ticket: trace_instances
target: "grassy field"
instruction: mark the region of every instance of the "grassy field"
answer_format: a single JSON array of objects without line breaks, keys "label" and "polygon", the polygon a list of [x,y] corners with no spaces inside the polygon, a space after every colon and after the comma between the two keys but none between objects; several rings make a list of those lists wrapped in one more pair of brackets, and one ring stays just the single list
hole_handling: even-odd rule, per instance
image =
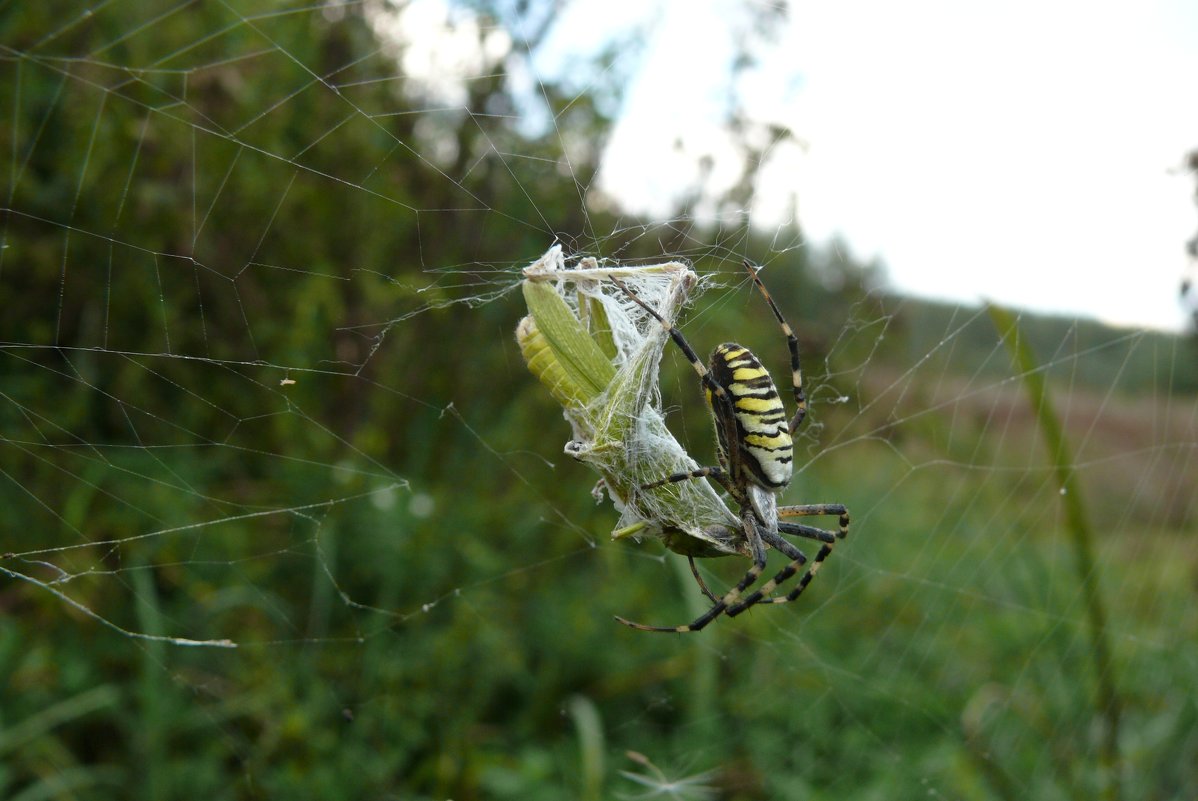
[{"label": "grassy field", "polygon": [[[852,401],[814,407],[818,425],[800,444],[800,471],[787,500],[845,502],[854,512],[854,528],[800,604],[754,611],[689,637],[636,633],[613,623],[613,613],[664,625],[682,622],[702,607],[684,562],[654,544],[610,543],[613,510],[590,499],[591,473],[554,455],[567,430],[554,419],[543,437],[528,437],[539,419],[557,417],[533,380],[482,430],[429,411],[427,425],[445,462],[397,472],[411,481],[380,492],[380,474],[337,462],[297,463],[256,479],[253,459],[228,445],[182,457],[136,448],[71,473],[62,524],[100,532],[136,492],[141,513],[163,520],[155,535],[105,547],[42,553],[29,540],[4,564],[43,583],[7,582],[0,664],[5,679],[4,792],[44,797],[605,798],[626,796],[716,798],[1095,798],[1187,798],[1195,794],[1198,721],[1192,677],[1198,658],[1194,530],[1194,400],[1053,385],[1091,517],[1120,713],[1118,775],[1103,765],[1091,640],[1058,489],[1019,380],[974,381],[938,366],[909,370],[877,360],[838,380]],[[233,470],[249,511],[256,496],[294,499],[281,513],[225,515],[211,525],[200,496]],[[688,411],[676,421],[700,453],[709,447],[701,402],[687,378],[664,388]],[[740,559],[703,562],[709,582],[726,587],[745,569]],[[230,637],[238,648],[183,647],[142,636]],[[144,477],[165,466],[192,489],[145,492]],[[279,423],[287,437],[320,436],[311,421],[290,414]],[[49,451],[62,462],[78,456],[62,443]],[[90,612],[138,636],[106,629]],[[59,585],[48,564],[73,576]]]}]

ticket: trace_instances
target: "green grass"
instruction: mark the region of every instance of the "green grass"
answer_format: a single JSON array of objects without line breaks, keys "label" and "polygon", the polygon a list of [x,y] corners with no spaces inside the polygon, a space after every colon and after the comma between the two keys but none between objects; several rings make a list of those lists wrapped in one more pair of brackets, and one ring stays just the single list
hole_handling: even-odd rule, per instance
[{"label": "green grass", "polygon": [[[700,798],[708,787],[718,799],[1093,798],[1108,788],[1089,605],[1057,476],[1017,380],[974,393],[949,374],[912,374],[896,384],[868,374],[848,384],[852,405],[816,404],[788,502],[844,501],[853,511],[853,528],[798,605],[756,609],[691,636],[655,635],[619,627],[613,614],[665,625],[693,619],[703,602],[682,561],[654,543],[609,542],[615,511],[589,497],[593,473],[556,455],[568,429],[532,377],[520,373],[511,403],[464,410],[487,444],[451,417],[423,411],[392,474],[349,469],[299,417],[272,421],[288,442],[305,436],[315,459],[294,464],[231,448],[120,453],[119,469],[93,462],[90,482],[66,482],[65,515],[78,528],[114,536],[220,519],[226,522],[50,557],[76,571],[108,568],[57,587],[129,631],[237,640],[237,649],[185,648],[123,637],[34,586],[9,584],[1,661],[5,792],[53,798],[321,798],[512,799],[609,798],[653,790],[620,772]],[[1123,798],[1172,799],[1195,795],[1198,727],[1191,677],[1198,669],[1193,526],[1180,499],[1154,517],[1102,453],[1138,460],[1137,476],[1159,469],[1121,438],[1144,418],[1163,426],[1174,401],[1108,398],[1097,425],[1077,413],[1089,396],[1049,385],[1071,438],[1090,456],[1075,468],[1092,519],[1093,591],[1108,604],[1103,627],[1120,693],[1119,766]],[[709,425],[692,378],[664,385],[671,403],[677,391],[686,412],[670,421],[698,455],[709,453]],[[257,517],[201,501],[200,494],[306,506],[342,496],[358,500]],[[11,502],[1,512],[19,553],[68,535],[19,525]],[[730,558],[700,562],[714,589],[738,580],[744,561]],[[197,491],[144,490],[163,458]],[[29,557],[4,563],[46,581],[54,578]],[[1171,452],[1150,434],[1137,435],[1151,456]],[[70,706],[99,686],[105,703]],[[49,455],[73,467],[78,454],[60,447]],[[395,473],[411,482],[373,496],[360,493],[394,484]],[[136,517],[112,497],[138,501]],[[661,775],[625,753],[642,754]]]},{"label": "green grass", "polygon": [[[89,787],[88,797],[127,797],[124,787],[145,798],[224,797],[597,798],[638,791],[619,771],[645,772],[623,752],[643,753],[672,780],[706,773],[719,798],[895,798],[935,792],[959,798],[1071,798],[1100,785],[1088,624],[1067,534],[1055,524],[1058,495],[1049,481],[1030,488],[1021,476],[932,464],[915,468],[879,441],[859,440],[798,475],[803,500],[843,500],[855,513],[853,534],[834,554],[801,605],[761,609],[688,638],[629,631],[611,621],[612,613],[665,624],[690,619],[700,599],[684,569],[655,544],[607,543],[611,510],[592,506],[581,468],[561,469],[568,492],[550,506],[501,501],[484,473],[453,488],[431,486],[439,512],[435,522],[356,505],[330,513],[311,542],[296,528],[283,552],[240,543],[249,561],[125,572],[140,611],[129,627],[149,633],[195,624],[237,633],[237,651],[185,649],[124,639],[31,592],[22,592],[16,625],[43,648],[5,650],[5,718],[20,722],[99,682],[122,698],[44,734],[76,768],[119,780]],[[1112,659],[1141,679],[1125,698],[1121,756],[1127,797],[1168,799],[1194,785],[1179,766],[1195,753],[1193,700],[1183,689],[1196,649],[1164,647],[1195,633],[1192,597],[1185,570],[1163,571],[1157,559],[1122,559],[1116,588],[1141,600],[1111,609]],[[88,599],[92,608],[120,618],[129,599],[110,578]],[[20,744],[8,769],[11,787],[34,787],[29,744]],[[711,580],[724,586],[744,570],[739,559],[703,563]],[[327,580],[326,567],[353,600],[401,615],[345,607]],[[553,518],[562,511],[599,543],[594,549]],[[1104,540],[1098,554],[1130,546],[1123,537]],[[495,505],[453,502],[460,495],[496,498]]]}]

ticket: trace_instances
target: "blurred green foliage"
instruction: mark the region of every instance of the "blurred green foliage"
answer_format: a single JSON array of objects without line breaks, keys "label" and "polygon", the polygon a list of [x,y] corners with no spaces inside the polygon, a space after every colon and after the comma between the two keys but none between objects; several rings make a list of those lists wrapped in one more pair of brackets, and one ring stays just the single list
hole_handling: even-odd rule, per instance
[{"label": "blurred green foliage", "polygon": [[[501,63],[486,65],[451,105],[396,66],[403,47],[382,43],[365,6],[299,8],[281,3],[105,4],[90,13],[71,3],[0,5],[0,153],[6,154],[0,282],[0,528],[4,533],[0,610],[0,796],[18,798],[566,799],[644,792],[617,771],[653,774],[622,754],[634,749],[672,778],[703,775],[719,798],[1090,798],[1099,768],[1084,622],[1054,488],[1029,454],[1036,438],[995,334],[971,314],[871,294],[872,267],[832,262],[743,228],[708,230],[623,219],[592,193],[613,88],[596,76],[592,93],[538,85],[549,126],[520,128],[522,96]],[[771,290],[801,331],[816,423],[798,446],[799,475],[788,500],[848,503],[856,526],[800,606],[757,611],[689,638],[650,636],[614,625],[612,613],[661,624],[686,621],[701,597],[656,544],[609,544],[615,512],[590,498],[592,476],[560,454],[569,432],[554,403],[523,367],[511,331],[523,312],[516,273],[557,237],[572,251],[630,260],[690,257],[700,272],[737,271],[740,253],[768,264]],[[1124,705],[1123,768],[1127,798],[1166,799],[1198,796],[1193,462],[1160,444],[1195,440],[1162,409],[1196,380],[1164,338],[1026,322],[1056,386],[1078,400],[1111,399],[1079,453],[1105,533],[1097,542]],[[685,324],[700,349],[734,335],[780,366],[786,349],[751,292],[713,291]],[[700,460],[712,455],[706,412],[687,364],[671,355],[662,385],[679,431]],[[235,640],[237,649],[184,647],[114,631],[80,609],[137,635]],[[736,580],[744,564],[725,559],[704,567],[717,585]],[[496,29],[512,24],[508,6],[484,4]],[[1133,426],[1104,436],[1108,419]]]}]

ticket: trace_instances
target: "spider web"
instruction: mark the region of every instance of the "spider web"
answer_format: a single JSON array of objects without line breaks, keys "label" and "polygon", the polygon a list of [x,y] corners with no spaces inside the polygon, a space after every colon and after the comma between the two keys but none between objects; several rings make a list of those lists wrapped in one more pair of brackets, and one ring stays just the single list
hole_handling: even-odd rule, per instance
[{"label": "spider web", "polygon": [[[1198,666],[1194,589],[1198,424],[1192,343],[1168,335],[1026,316],[1004,333],[983,309],[942,307],[888,294],[878,268],[808,244],[794,223],[756,220],[751,193],[793,141],[739,117],[727,137],[748,166],[730,176],[708,163],[664,214],[643,219],[621,210],[603,147],[637,56],[635,35],[557,75],[542,71],[555,37],[548,7],[334,4],[100,2],[90,6],[0,7],[0,150],[5,156],[0,285],[0,505],[6,731],[0,749],[14,756],[3,790],[122,797],[136,784],[147,797],[685,797],[1187,797],[1195,794],[1198,720],[1191,680]],[[699,352],[734,338],[784,376],[786,343],[739,266],[749,256],[800,334],[811,406],[786,503],[845,502],[854,524],[800,604],[760,609],[687,638],[632,633],[612,622],[613,613],[667,626],[689,621],[706,607],[684,563],[654,542],[611,542],[619,512],[591,497],[594,475],[562,454],[571,429],[522,361],[512,332],[524,313],[520,272],[557,241],[568,255],[637,266],[678,258],[709,278],[680,325]],[[714,459],[709,419],[690,366],[667,343],[660,391],[671,428],[701,465]],[[1027,377],[1043,377],[1068,447],[1052,452]],[[733,32],[759,47],[777,8],[752,5]],[[747,566],[735,558],[700,563],[712,588],[731,586]],[[1018,365],[1006,343],[1031,342],[1037,365]],[[1082,523],[1071,517],[1067,493],[1081,496]]]}]

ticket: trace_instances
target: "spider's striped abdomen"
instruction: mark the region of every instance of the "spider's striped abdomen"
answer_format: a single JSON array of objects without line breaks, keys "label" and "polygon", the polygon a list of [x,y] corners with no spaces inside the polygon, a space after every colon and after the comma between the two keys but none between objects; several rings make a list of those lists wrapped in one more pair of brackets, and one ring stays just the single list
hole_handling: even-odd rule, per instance
[{"label": "spider's striped abdomen", "polygon": [[[715,381],[724,388],[732,399],[737,431],[737,447],[742,465],[749,478],[763,487],[775,490],[787,486],[792,474],[793,448],[785,409],[770,374],[747,348],[731,343],[726,343],[714,348],[710,358],[710,370]],[[724,442],[724,432],[719,419],[722,412],[719,404],[713,404],[721,447],[727,452],[730,443]]]}]

